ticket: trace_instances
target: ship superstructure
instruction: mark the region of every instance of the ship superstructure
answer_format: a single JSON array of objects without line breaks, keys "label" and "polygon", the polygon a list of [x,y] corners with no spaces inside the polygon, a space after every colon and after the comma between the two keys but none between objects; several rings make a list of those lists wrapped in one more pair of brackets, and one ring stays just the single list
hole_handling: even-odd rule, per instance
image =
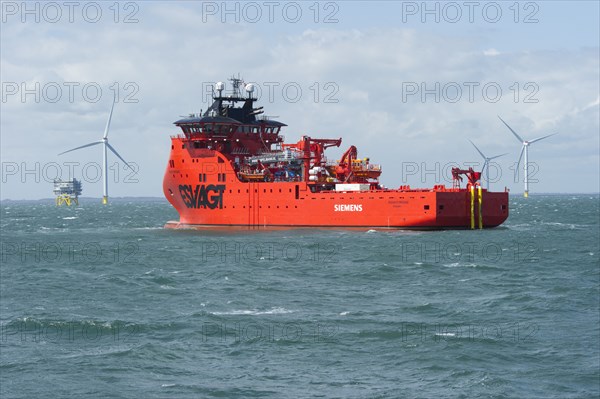
[{"label": "ship superstructure", "polygon": [[[498,226],[508,217],[508,191],[493,193],[481,188],[479,181],[480,173],[470,170],[453,169],[453,188],[437,185],[430,189],[412,189],[408,186],[391,189],[384,188],[379,181],[382,170],[380,165],[372,163],[369,158],[359,158],[357,148],[351,145],[338,160],[329,160],[324,153],[329,147],[341,147],[342,138],[326,139],[302,136],[297,143],[286,144],[280,130],[288,125],[265,116],[262,106],[255,106],[254,87],[238,78],[231,78],[232,91],[226,92],[223,82],[215,83],[212,104],[206,111],[174,122],[181,130],[181,134],[171,137],[171,151],[163,184],[165,196],[180,214],[180,221],[168,223],[166,227],[185,228],[200,226],[240,226],[253,228],[283,226],[425,228],[480,228]],[[459,187],[464,174],[467,178],[466,188]]]}]

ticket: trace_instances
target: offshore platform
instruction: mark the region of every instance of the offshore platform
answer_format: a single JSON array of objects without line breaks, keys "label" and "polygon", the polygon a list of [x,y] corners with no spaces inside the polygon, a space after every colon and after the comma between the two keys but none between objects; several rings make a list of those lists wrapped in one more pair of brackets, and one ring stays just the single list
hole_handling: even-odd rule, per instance
[{"label": "offshore platform", "polygon": [[53,191],[56,196],[56,205],[59,206],[65,205],[69,206],[73,205],[78,205],[78,197],[82,192],[82,185],[80,181],[74,178],[72,180],[68,180],[64,181],[60,180],[54,180],[54,189]]}]

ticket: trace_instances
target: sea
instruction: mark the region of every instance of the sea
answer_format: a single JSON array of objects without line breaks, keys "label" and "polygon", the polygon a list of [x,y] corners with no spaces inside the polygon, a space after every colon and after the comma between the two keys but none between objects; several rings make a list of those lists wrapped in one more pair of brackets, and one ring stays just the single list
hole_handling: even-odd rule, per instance
[{"label": "sea", "polygon": [[0,337],[0,398],[573,398],[598,398],[600,394],[600,201],[598,194],[531,195],[528,199],[511,194],[509,220],[494,229],[441,231],[312,229],[246,230],[236,229],[170,230],[162,227],[179,216],[164,199],[116,199],[104,207],[98,199],[82,199],[78,207],[56,207],[53,200],[1,202]]}]

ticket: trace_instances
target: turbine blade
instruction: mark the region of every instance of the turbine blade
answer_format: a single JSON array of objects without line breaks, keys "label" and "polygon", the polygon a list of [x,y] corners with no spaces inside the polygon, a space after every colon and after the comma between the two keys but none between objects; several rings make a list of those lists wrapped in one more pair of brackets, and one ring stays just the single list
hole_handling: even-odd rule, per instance
[{"label": "turbine blade", "polygon": [[103,137],[104,138],[106,139],[107,137],[111,121],[114,107],[116,100],[116,96],[113,97],[113,102],[111,108],[109,116],[105,129]]},{"label": "turbine blade", "polygon": [[523,145],[522,148],[518,161],[517,165],[515,169],[515,175],[519,174],[518,173],[520,162],[522,158],[523,154],[525,150],[525,145]]},{"label": "turbine blade", "polygon": [[486,158],[484,163],[482,167],[482,175],[484,174],[486,170],[486,166],[488,163],[488,159]]},{"label": "turbine blade", "polygon": [[534,139],[529,141],[530,144],[544,139],[551,136],[558,134],[556,133],[548,135],[538,138]]},{"label": "turbine blade", "polygon": [[470,140],[468,140],[479,153],[484,159],[486,159],[485,155],[481,152],[479,148]]},{"label": "turbine blade", "polygon": [[60,155],[73,151],[84,148],[96,145],[102,143],[102,141],[99,141],[95,142],[80,146],[60,153],[57,155]]},{"label": "turbine blade", "polygon": [[502,154],[488,158],[486,159],[490,160],[501,157],[502,156],[506,155],[509,153],[505,153],[503,154]]},{"label": "turbine blade", "polygon": [[499,115],[498,117],[504,124],[514,135],[522,144],[525,140],[524,140],[506,123]]},{"label": "turbine blade", "polygon": [[111,145],[107,142],[106,143],[107,147],[122,161],[133,171],[134,169],[125,161]]}]

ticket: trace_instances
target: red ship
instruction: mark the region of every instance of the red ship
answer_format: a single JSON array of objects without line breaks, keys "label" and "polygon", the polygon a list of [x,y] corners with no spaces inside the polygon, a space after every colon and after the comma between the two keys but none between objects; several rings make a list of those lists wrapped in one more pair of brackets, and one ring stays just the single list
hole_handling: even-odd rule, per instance
[{"label": "red ship", "polygon": [[[242,79],[231,78],[233,91],[224,94],[224,83],[219,82],[214,86],[213,104],[203,113],[173,122],[183,133],[171,138],[171,152],[163,183],[164,195],[180,215],[180,220],[166,223],[166,228],[197,228],[209,226],[236,226],[253,229],[281,226],[298,227],[340,227],[442,229],[468,229],[496,227],[508,218],[508,192],[490,192],[480,186],[480,173],[473,170],[452,169],[453,186],[436,185],[432,188],[420,189],[401,186],[397,189],[384,188],[379,182],[381,166],[370,162],[369,158],[359,158],[356,147],[350,146],[339,160],[331,161],[326,158],[325,150],[330,147],[340,147],[342,139],[321,139],[304,136],[295,144],[286,144],[280,130],[287,125],[263,116],[263,107],[256,107],[252,83],[244,86],[246,93],[242,95]],[[466,186],[461,188],[462,178],[466,176]]]}]

